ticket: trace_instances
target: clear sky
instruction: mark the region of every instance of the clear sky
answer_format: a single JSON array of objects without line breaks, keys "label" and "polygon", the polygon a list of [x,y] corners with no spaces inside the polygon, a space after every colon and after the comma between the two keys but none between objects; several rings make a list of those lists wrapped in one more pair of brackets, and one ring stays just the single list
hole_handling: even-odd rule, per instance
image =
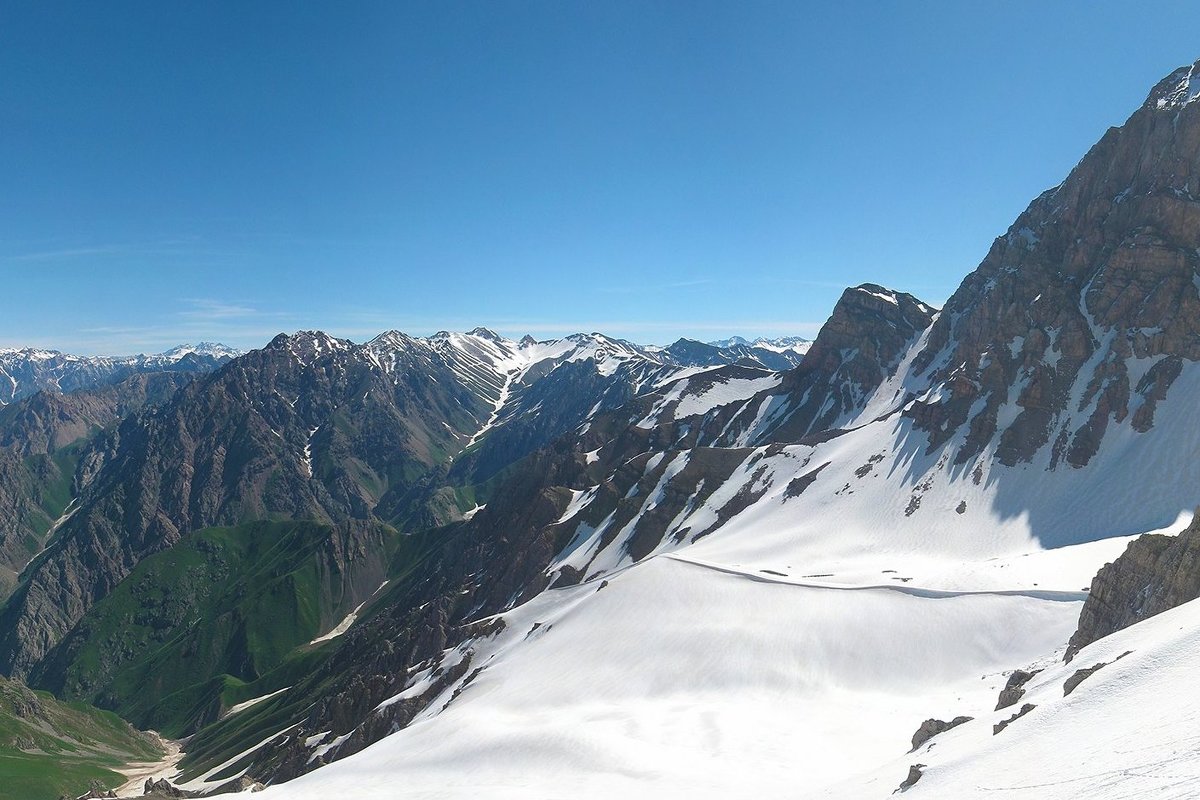
[{"label": "clear sky", "polygon": [[204,338],[252,348],[280,331],[319,328],[360,341],[391,327],[415,334],[485,325],[511,335],[551,336],[592,329],[640,341],[816,333],[844,286],[872,280],[940,305],[1035,194],[1058,183],[1108,126],[1120,124],[1165,73],[1200,56],[1200,5],[1186,2],[733,2],[618,0],[523,2],[64,2],[5,0],[0,12],[0,346],[37,345],[84,353],[153,351]]}]

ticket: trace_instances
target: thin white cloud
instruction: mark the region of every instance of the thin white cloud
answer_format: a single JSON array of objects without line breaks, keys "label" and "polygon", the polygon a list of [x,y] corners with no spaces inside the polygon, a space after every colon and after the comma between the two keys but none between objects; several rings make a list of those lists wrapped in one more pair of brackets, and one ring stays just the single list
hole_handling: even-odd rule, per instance
[{"label": "thin white cloud", "polygon": [[6,260],[17,262],[36,262],[65,260],[91,256],[115,254],[123,251],[123,247],[116,245],[97,246],[72,248],[29,252],[5,256]]},{"label": "thin white cloud", "polygon": [[190,309],[179,312],[179,316],[185,319],[196,320],[217,320],[258,316],[261,312],[254,308],[244,305],[209,299],[187,299],[186,303],[190,304]]}]

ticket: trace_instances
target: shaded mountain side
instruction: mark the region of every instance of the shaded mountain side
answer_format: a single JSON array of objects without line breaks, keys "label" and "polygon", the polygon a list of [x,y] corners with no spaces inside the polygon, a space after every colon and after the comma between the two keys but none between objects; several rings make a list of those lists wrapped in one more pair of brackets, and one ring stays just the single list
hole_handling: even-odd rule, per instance
[{"label": "shaded mountain side", "polygon": [[288,671],[283,663],[293,656],[306,665],[316,654],[292,652],[331,629],[377,592],[386,579],[401,536],[377,523],[349,522],[334,526],[305,522],[259,522],[235,528],[210,529],[191,534],[173,548],[145,559],[107,596],[95,605],[39,666],[30,682],[66,698],[83,700],[114,711],[140,727],[156,729],[171,737],[183,736],[216,719],[236,703],[282,687],[270,684],[272,672],[281,681]]},{"label": "shaded mountain side", "polygon": [[4,601],[17,586],[20,573],[42,549],[54,531],[55,524],[67,509],[73,496],[73,483],[79,456],[77,447],[68,447],[49,454],[22,456],[5,449],[0,449],[0,604]]},{"label": "shaded mountain side", "polygon": [[1081,611],[1077,630],[1071,637],[1065,659],[1069,662],[1084,646],[1150,617],[1200,597],[1200,514],[1177,536],[1146,534],[1132,541],[1121,556],[1101,569],[1092,581],[1088,596]]},{"label": "shaded mountain side", "polygon": [[601,374],[589,360],[561,364],[548,374],[524,387],[508,411],[479,443],[457,457],[446,479],[453,485],[471,485],[483,483],[514,462],[540,449],[568,431],[574,430],[597,414],[623,407],[633,399],[640,388],[654,381],[668,378],[675,370],[647,362],[633,361],[622,364],[610,375]]},{"label": "shaded mountain side", "polygon": [[677,370],[629,343],[592,333],[548,342],[512,342],[480,328],[467,334],[441,334],[422,340],[391,331],[362,346],[312,331],[283,336],[187,386],[164,405],[129,416],[93,449],[104,456],[84,465],[90,478],[73,512],[56,531],[52,545],[30,570],[0,615],[0,669],[25,675],[96,602],[108,594],[143,558],[168,548],[190,531],[266,519],[379,520],[419,531],[455,520],[486,498],[500,471],[604,409],[621,405],[645,386]]},{"label": "shaded mountain side", "polygon": [[408,372],[405,380],[390,380],[364,350],[319,333],[278,339],[177,392],[168,404],[129,416],[109,437],[110,457],[80,497],[77,511],[63,524],[50,551],[29,573],[0,615],[0,668],[15,674],[24,674],[101,598],[147,556],[170,547],[189,531],[274,517],[336,521],[371,518],[373,509],[389,491],[406,487],[457,449],[457,441],[486,415],[483,401],[453,381],[453,373],[426,365]]},{"label": "shaded mountain side", "polygon": [[114,384],[67,394],[49,391],[41,391],[23,400],[0,408],[0,447],[25,455],[51,453],[111,425],[134,411],[165,402],[181,387],[194,380],[195,374],[161,372],[139,374]]},{"label": "shaded mountain side", "polygon": [[18,402],[0,408],[0,601],[6,598],[16,586],[19,573],[46,544],[57,522],[103,460],[103,448],[93,447],[97,434],[133,411],[166,400],[193,376],[180,373],[140,374],[114,385],[67,395],[42,391]]},{"label": "shaded mountain side", "polygon": [[533,456],[486,508],[467,521],[426,536],[427,554],[401,568],[368,615],[337,640],[334,654],[310,675],[279,696],[201,731],[191,742],[184,775],[201,772],[290,725],[300,726],[256,756],[251,776],[284,779],[316,767],[302,739],[319,731],[350,732],[369,717],[372,723],[346,751],[359,749],[408,721],[403,714],[418,711],[418,703],[398,704],[386,718],[370,715],[376,705],[400,691],[410,667],[439,658],[442,652],[481,630],[473,621],[534,595],[550,582],[543,568],[564,545],[563,532],[553,526],[571,498],[570,486],[584,483],[586,462],[562,443]]},{"label": "shaded mountain side", "polygon": [[157,760],[163,753],[155,738],[134,729],[115,715],[77,703],[62,703],[45,692],[34,692],[18,682],[0,677],[0,800],[56,800],[64,795],[75,797],[85,793],[93,784],[113,788],[125,782],[125,778],[114,770],[130,762]]}]

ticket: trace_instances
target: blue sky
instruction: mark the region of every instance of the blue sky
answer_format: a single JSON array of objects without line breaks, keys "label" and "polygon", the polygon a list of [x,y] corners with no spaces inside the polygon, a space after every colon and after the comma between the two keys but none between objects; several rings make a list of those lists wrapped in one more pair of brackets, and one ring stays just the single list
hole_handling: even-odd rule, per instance
[{"label": "blue sky", "polygon": [[814,335],[844,286],[873,280],[940,305],[1035,194],[1059,181],[1108,126],[1122,123],[1161,76],[1199,57],[1200,6],[1161,2],[624,2],[68,3],[21,0],[0,4],[0,346],[33,345],[90,353],[154,351],[182,341],[215,339],[246,348],[263,344],[276,332],[318,327],[360,341],[390,327],[416,334],[486,325],[507,334],[544,337],[592,329],[645,342],[738,335]]}]

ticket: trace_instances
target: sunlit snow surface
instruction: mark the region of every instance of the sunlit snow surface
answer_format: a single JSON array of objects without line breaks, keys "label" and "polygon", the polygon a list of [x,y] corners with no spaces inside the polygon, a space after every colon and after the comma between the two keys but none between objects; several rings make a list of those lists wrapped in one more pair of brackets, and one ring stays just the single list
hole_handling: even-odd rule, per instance
[{"label": "sunlit snow surface", "polygon": [[[989,453],[957,467],[899,415],[886,416],[822,444],[748,450],[745,461],[707,502],[683,510],[670,530],[703,531],[724,502],[750,484],[762,495],[703,539],[668,537],[647,559],[631,564],[620,530],[612,541],[581,521],[591,495],[577,491],[560,522],[575,527],[573,542],[550,569],[570,563],[588,577],[578,586],[549,591],[503,614],[505,630],[446,652],[443,667],[470,656],[474,680],[448,686],[409,727],[360,752],[264,793],[263,798],[442,798],[773,797],[886,798],[918,762],[928,773],[908,794],[914,797],[1190,797],[1199,774],[1196,730],[1200,711],[1189,668],[1200,655],[1199,610],[1186,606],[1084,649],[1069,667],[1058,666],[1092,576],[1141,532],[1181,530],[1200,487],[1200,430],[1187,399],[1200,391],[1200,370],[1187,367],[1146,435],[1114,424],[1088,468],[1047,470],[1046,453],[1014,468],[998,466]],[[1039,707],[994,738],[991,725],[1016,711],[992,712],[1009,670],[1034,664],[1045,666],[1023,699]],[[684,453],[650,458],[645,471],[663,470],[647,497],[629,497],[651,509],[689,460]],[[909,755],[910,737],[924,719],[977,718]],[[1061,683],[1076,670],[1127,651],[1132,654],[1098,672],[1065,699]],[[829,464],[799,496],[787,496],[791,481]],[[428,685],[418,673],[402,695],[418,697]],[[725,383],[718,402],[744,393]]]},{"label": "sunlit snow surface", "polygon": [[548,593],[506,615],[507,629],[495,639],[477,644],[476,663],[488,666],[451,705],[366,750],[267,793],[263,797],[320,798],[351,790],[356,797],[393,797],[399,781],[410,797],[605,797],[616,791],[636,797],[742,796],[813,791],[902,752],[913,731],[927,715],[988,709],[1013,659],[1024,662],[1058,646],[1070,633],[1078,603],[1004,594],[949,595],[927,598],[898,587],[859,590],[793,585],[786,579],[701,566],[664,555],[613,576],[602,590],[596,583]]}]

